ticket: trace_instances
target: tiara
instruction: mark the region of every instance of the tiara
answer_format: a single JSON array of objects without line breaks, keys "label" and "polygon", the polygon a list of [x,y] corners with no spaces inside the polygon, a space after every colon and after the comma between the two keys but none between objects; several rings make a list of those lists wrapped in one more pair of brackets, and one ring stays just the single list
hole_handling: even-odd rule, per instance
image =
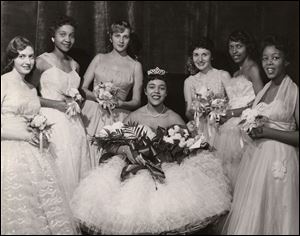
[{"label": "tiara", "polygon": [[166,73],[166,71],[157,67],[155,69],[151,69],[147,71],[147,74],[150,75],[165,75]]}]

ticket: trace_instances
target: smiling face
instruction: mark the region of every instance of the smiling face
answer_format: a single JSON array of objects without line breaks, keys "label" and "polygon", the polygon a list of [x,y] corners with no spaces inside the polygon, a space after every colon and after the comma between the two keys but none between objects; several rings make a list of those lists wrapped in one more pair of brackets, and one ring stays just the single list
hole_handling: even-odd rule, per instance
[{"label": "smiling face", "polygon": [[262,66],[268,78],[272,80],[279,78],[285,75],[286,71],[286,67],[288,63],[285,59],[284,53],[276,48],[275,46],[271,45],[270,46],[266,46],[263,51],[262,58]]},{"label": "smiling face", "polygon": [[247,56],[247,52],[246,45],[239,41],[235,42],[236,41],[229,41],[229,53],[234,62],[241,65],[244,62],[248,55]]},{"label": "smiling face", "polygon": [[32,69],[34,65],[35,60],[34,57],[34,51],[32,47],[31,46],[27,46],[24,50],[18,51],[19,55],[14,59],[14,69],[23,76],[29,74]]},{"label": "smiling face", "polygon": [[149,81],[145,89],[145,93],[147,97],[148,101],[151,105],[155,107],[158,106],[163,103],[167,95],[167,86],[165,81],[158,79],[154,79]]},{"label": "smiling face", "polygon": [[115,50],[120,53],[126,51],[130,40],[130,29],[126,28],[125,28],[123,32],[121,32],[117,31],[112,33],[110,40],[113,46],[114,50]]},{"label": "smiling face", "polygon": [[73,26],[69,25],[61,25],[55,32],[55,34],[53,38],[56,49],[57,47],[60,51],[67,52],[72,48],[72,47],[75,41],[75,30]]},{"label": "smiling face", "polygon": [[206,73],[212,68],[211,63],[211,58],[212,58],[210,50],[203,48],[196,48],[195,50],[194,48],[192,55],[193,61],[195,65],[201,72]]}]

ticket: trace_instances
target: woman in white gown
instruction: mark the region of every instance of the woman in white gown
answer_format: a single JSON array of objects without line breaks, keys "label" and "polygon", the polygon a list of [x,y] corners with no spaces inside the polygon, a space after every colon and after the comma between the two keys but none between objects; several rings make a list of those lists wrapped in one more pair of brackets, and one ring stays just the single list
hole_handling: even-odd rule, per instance
[{"label": "woman in white gown", "polygon": [[38,147],[32,144],[38,144],[33,133],[29,131],[26,122],[26,117],[38,114],[40,110],[40,104],[36,89],[25,80],[25,76],[31,71],[34,65],[33,45],[25,38],[17,36],[10,42],[7,50],[8,54],[9,64],[6,68],[8,72],[1,76],[1,235],[11,234],[22,235],[34,235],[67,234],[71,235],[77,233],[71,212],[62,187],[60,183],[61,180],[56,169],[53,156],[46,150],[40,151]]},{"label": "woman in white gown", "polygon": [[236,30],[229,35],[228,44],[229,53],[234,62],[239,65],[239,70],[235,72],[232,78],[227,82],[225,87],[226,93],[229,99],[229,106],[225,116],[222,117],[221,122],[222,125],[219,128],[219,133],[216,137],[214,145],[216,148],[218,157],[222,159],[224,168],[227,175],[231,182],[232,188],[234,188],[236,176],[243,151],[243,144],[241,138],[240,128],[237,126],[240,121],[240,116],[243,110],[251,106],[257,93],[263,88],[263,84],[260,71],[258,64],[254,61],[256,49],[254,39],[246,32],[242,30]]},{"label": "woman in white gown", "polygon": [[67,54],[73,45],[75,40],[74,38],[75,30],[74,21],[68,17],[61,17],[55,23],[52,28],[52,40],[54,44],[54,50],[49,53],[44,53],[37,58],[36,67],[33,82],[39,87],[41,96],[40,100],[42,105],[41,111],[53,125],[53,131],[50,143],[56,155],[56,163],[64,177],[63,181],[67,194],[68,198],[71,198],[74,190],[77,186],[79,182],[88,172],[91,168],[91,162],[86,133],[79,113],[72,116],[67,115],[68,104],[67,97],[69,89],[78,89],[80,82],[80,78],[78,74],[79,65],[70,57]]},{"label": "woman in white gown", "polygon": [[[122,121],[128,115],[130,111],[135,109],[140,106],[141,100],[141,96],[143,75],[141,63],[133,59],[127,52],[130,42],[130,38],[132,30],[128,22],[124,21],[119,21],[111,24],[109,31],[110,42],[112,46],[112,51],[105,54],[100,53],[95,56],[85,73],[82,89],[85,91],[87,100],[86,100],[82,110],[84,124],[87,130],[88,138],[92,137],[106,125],[110,125],[118,121]],[[93,89],[102,82],[103,83],[110,82],[118,88],[117,97],[118,101],[116,105],[116,109],[112,110],[112,114],[111,114],[100,106],[95,95],[96,94],[88,89],[93,82]],[[101,152],[99,152],[97,147],[90,142],[89,142],[93,168],[97,166]],[[131,89],[132,89],[132,95],[131,99],[127,101],[126,99]]]},{"label": "woman in white gown", "polygon": [[[104,234],[138,234],[183,233],[202,228],[219,216],[227,212],[230,207],[231,197],[228,184],[224,175],[221,164],[210,151],[203,151],[184,159],[180,165],[174,162],[162,162],[162,168],[166,177],[164,183],[154,182],[148,170],[139,170],[136,174],[121,182],[120,177],[121,172],[126,163],[119,155],[114,156],[106,162],[101,164],[85,179],[81,183],[77,189],[71,202],[71,207],[75,216],[81,224],[88,228],[90,232]],[[131,113],[125,121],[139,122],[154,130],[159,126],[166,127],[176,124],[184,125],[182,118],[163,104],[165,98],[167,94],[167,89],[164,75],[154,74],[149,77],[145,90],[148,100],[148,104]]]},{"label": "woman in white gown", "polygon": [[[186,117],[190,120],[194,120],[194,113],[196,111],[192,108],[193,100],[195,99],[197,90],[205,87],[214,93],[217,97],[226,97],[225,86],[230,79],[231,78],[229,73],[223,70],[220,70],[213,68],[211,62],[212,62],[214,47],[213,42],[207,38],[203,37],[193,43],[190,48],[190,57],[188,61],[188,68],[191,74],[184,82],[184,94],[186,106]],[[214,135],[208,133],[208,123],[206,117],[200,117],[200,129],[211,139],[210,141],[211,145],[214,145]]]},{"label": "woman in white gown", "polygon": [[224,231],[230,234],[285,235],[299,235],[299,229],[299,129],[299,88],[286,73],[286,69],[289,59],[288,49],[286,45],[286,41],[276,37],[269,37],[264,42],[262,57],[262,66],[267,76],[270,80],[258,94],[252,107],[258,111],[261,115],[265,116],[269,119],[263,127],[255,128],[249,134],[253,141],[253,145],[248,145],[244,153],[241,161],[236,184],[232,207]]}]

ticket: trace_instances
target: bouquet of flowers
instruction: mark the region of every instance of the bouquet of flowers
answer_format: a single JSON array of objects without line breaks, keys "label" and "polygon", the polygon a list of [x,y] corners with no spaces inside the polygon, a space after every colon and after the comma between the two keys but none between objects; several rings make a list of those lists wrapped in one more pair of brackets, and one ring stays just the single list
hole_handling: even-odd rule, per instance
[{"label": "bouquet of flowers", "polygon": [[36,143],[33,141],[30,142],[31,144],[36,146],[38,142],[40,150],[42,153],[43,147],[43,143],[44,141],[48,142],[50,138],[51,132],[51,128],[53,124],[49,124],[47,121],[47,119],[44,115],[38,114],[37,115],[31,116],[27,116],[26,118],[28,127],[34,134],[34,140],[38,140]]},{"label": "bouquet of flowers", "polygon": [[153,140],[153,144],[159,154],[160,159],[166,161],[173,162],[171,161],[175,161],[180,164],[184,158],[200,149],[205,150],[211,150],[211,147],[203,134],[192,133],[187,129],[179,125],[173,125],[167,129],[161,128],[163,127],[158,127],[156,136]]},{"label": "bouquet of flowers", "polygon": [[248,143],[252,143],[253,142],[249,142],[250,140],[248,135],[247,136],[243,135],[243,133],[249,134],[252,130],[254,128],[262,127],[266,122],[267,122],[268,118],[262,115],[260,115],[257,109],[252,109],[248,108],[243,111],[241,116],[241,120],[238,124],[243,132],[242,131],[242,139],[240,140],[240,144],[242,148],[244,145],[244,141],[246,141],[248,140]]},{"label": "bouquet of flowers", "polygon": [[80,106],[79,108],[78,102],[82,102],[83,100],[83,99],[79,92],[76,88],[69,88],[64,95],[66,96],[67,103],[68,107],[66,111],[67,116],[70,118],[78,113],[82,112],[81,111]]},{"label": "bouquet of flowers", "polygon": [[262,127],[268,119],[267,118],[267,117],[260,115],[257,109],[252,109],[248,108],[243,111],[241,116],[241,120],[238,125],[240,126],[242,131],[246,132],[247,134],[251,132],[253,128],[255,128]]},{"label": "bouquet of flowers", "polygon": [[196,121],[196,125],[199,126],[200,120],[198,120],[202,117],[204,118],[208,117],[209,119],[209,123],[212,124],[218,124],[220,117],[226,115],[226,111],[228,106],[228,101],[227,97],[218,96],[214,94],[211,90],[204,86],[201,87],[195,91],[195,97],[192,103],[192,108],[195,112],[194,113],[194,120]]},{"label": "bouquet of flowers", "polygon": [[118,88],[115,86],[114,86],[112,82],[100,82],[94,89],[94,93],[98,102],[101,106],[101,107],[109,112],[109,114],[112,114],[112,110],[116,107],[118,101],[117,96]]},{"label": "bouquet of flowers", "polygon": [[[136,123],[131,123],[125,124],[118,122],[110,126],[106,126],[97,134],[93,137],[93,141],[97,144],[99,148],[102,148],[106,150],[112,150],[112,148],[119,149],[127,151],[125,157],[127,164],[123,169],[121,173],[121,180],[126,179],[129,175],[131,173],[135,174],[138,170],[143,169],[148,169],[152,176],[154,180],[158,180],[159,182],[163,182],[165,176],[160,166],[161,163],[159,159],[156,157],[157,153],[152,144],[152,139],[155,135],[150,128],[140,125]],[[115,154],[109,152],[101,156],[100,160],[100,164]]]}]

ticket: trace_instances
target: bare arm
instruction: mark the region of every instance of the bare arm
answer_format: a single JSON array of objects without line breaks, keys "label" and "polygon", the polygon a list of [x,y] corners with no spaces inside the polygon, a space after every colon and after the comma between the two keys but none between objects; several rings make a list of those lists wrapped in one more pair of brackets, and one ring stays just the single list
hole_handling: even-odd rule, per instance
[{"label": "bare arm", "polygon": [[132,99],[129,101],[123,101],[119,100],[119,105],[118,107],[128,110],[134,110],[140,106],[141,104],[141,94],[142,90],[143,76],[142,67],[141,63],[137,62],[136,62],[134,70],[134,84],[133,88]]},{"label": "bare arm", "polygon": [[265,138],[271,139],[291,145],[299,147],[299,94],[296,102],[296,106],[295,110],[294,115],[296,122],[297,127],[296,131],[284,131],[271,128],[267,127],[264,127],[253,129],[249,135],[254,139]]},{"label": "bare arm", "polygon": [[253,66],[249,69],[249,73],[248,76],[250,79],[252,83],[255,94],[256,96],[258,93],[264,86],[260,73],[259,68],[257,66]]},{"label": "bare arm", "polygon": [[95,72],[96,66],[97,66],[100,59],[100,54],[99,54],[95,56],[89,65],[84,75],[84,80],[83,82],[82,89],[85,93],[86,97],[87,100],[91,100],[97,102],[95,95],[92,91],[89,90],[90,83],[91,84],[93,81],[95,76]]},{"label": "bare arm", "polygon": [[191,108],[192,100],[192,93],[191,89],[192,89],[189,84],[187,80],[187,78],[184,83],[184,93],[185,105],[186,109],[185,114],[188,119],[189,120],[193,120],[194,116],[193,117],[193,112]]}]

